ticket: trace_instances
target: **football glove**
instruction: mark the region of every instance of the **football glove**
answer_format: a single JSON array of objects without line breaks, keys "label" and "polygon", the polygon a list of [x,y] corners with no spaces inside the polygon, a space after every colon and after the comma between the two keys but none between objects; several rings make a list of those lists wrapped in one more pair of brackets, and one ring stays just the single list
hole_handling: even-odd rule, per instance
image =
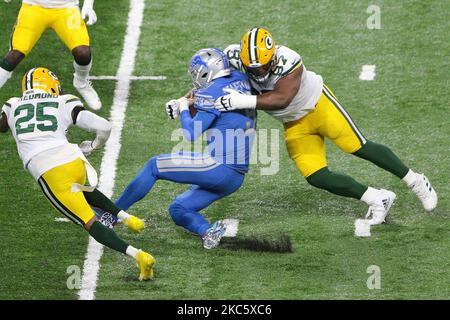
[{"label": "football glove", "polygon": [[[84,1],[81,12],[82,19],[86,21],[86,25],[88,26],[91,26],[95,24],[97,20],[97,16],[93,8],[93,0],[84,0]],[[86,19],[87,17],[87,21]]]},{"label": "football glove", "polygon": [[231,89],[224,89],[224,92],[227,92],[228,94],[218,98],[215,102],[215,108],[220,111],[229,111],[241,109],[256,109],[257,96],[253,95],[249,95],[243,94],[235,90]]},{"label": "football glove", "polygon": [[93,141],[82,141],[84,142],[80,143],[79,147],[85,156],[89,156],[92,152],[93,151],[95,150],[93,146]]},{"label": "football glove", "polygon": [[178,117],[181,112],[189,109],[189,102],[187,98],[183,97],[176,100],[171,100],[165,104],[166,113],[170,119],[174,119]]}]

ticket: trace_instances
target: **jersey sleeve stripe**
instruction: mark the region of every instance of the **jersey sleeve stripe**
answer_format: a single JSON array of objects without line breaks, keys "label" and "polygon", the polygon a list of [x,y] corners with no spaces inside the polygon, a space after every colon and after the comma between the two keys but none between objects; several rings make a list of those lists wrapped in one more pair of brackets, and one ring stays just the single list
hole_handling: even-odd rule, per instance
[{"label": "jersey sleeve stripe", "polygon": [[288,70],[281,75],[281,76],[285,76],[291,73],[302,66],[303,65],[303,61],[301,60],[299,61]]},{"label": "jersey sleeve stripe", "polygon": [[81,103],[81,100],[77,98],[74,98],[67,100],[66,103],[67,105],[67,103],[76,102],[74,101],[79,102]]}]

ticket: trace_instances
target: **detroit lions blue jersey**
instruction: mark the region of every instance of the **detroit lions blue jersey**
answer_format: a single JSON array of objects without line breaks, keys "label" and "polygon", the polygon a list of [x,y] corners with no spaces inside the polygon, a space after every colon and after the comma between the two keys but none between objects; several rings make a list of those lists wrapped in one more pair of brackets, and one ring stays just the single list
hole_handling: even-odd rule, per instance
[{"label": "detroit lions blue jersey", "polygon": [[[245,94],[251,94],[251,89],[246,75],[239,71],[233,71],[229,76],[223,77],[213,80],[208,87],[196,91],[194,106],[199,111],[193,120],[198,121],[208,120],[211,114],[215,116],[209,127],[202,126],[202,131],[206,130],[206,134],[209,154],[217,161],[242,172],[248,171],[252,143],[255,135],[256,121],[256,110],[245,110],[226,112],[220,112],[214,108],[214,103],[216,99],[226,94],[225,89],[232,89]],[[209,114],[207,117],[205,113]]]}]

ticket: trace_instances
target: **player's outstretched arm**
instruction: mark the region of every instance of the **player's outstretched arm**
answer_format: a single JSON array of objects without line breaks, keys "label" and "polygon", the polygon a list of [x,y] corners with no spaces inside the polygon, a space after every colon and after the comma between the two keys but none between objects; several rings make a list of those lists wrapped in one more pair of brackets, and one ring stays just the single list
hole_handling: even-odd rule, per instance
[{"label": "player's outstretched arm", "polygon": [[[96,23],[97,19],[97,16],[95,12],[93,7],[94,5],[94,0],[84,0],[81,12],[82,18],[84,20],[86,20],[86,24],[89,26],[91,26]],[[87,17],[87,21],[86,19]]]},{"label": "player's outstretched arm", "polygon": [[302,73],[304,69],[302,65],[301,67],[279,80],[276,84],[274,90],[256,96],[254,95],[247,95],[236,92],[232,92],[225,96],[218,98],[215,103],[216,110],[224,111],[228,111],[240,109],[249,109],[274,110],[286,108],[291,102],[300,88]]},{"label": "player's outstretched arm", "polygon": [[73,120],[75,125],[89,132],[96,131],[96,138],[92,141],[84,141],[80,144],[80,148],[85,155],[89,155],[92,151],[100,148],[104,146],[110,135],[112,127],[109,121],[83,108],[79,109],[81,107],[76,107],[72,115]]}]

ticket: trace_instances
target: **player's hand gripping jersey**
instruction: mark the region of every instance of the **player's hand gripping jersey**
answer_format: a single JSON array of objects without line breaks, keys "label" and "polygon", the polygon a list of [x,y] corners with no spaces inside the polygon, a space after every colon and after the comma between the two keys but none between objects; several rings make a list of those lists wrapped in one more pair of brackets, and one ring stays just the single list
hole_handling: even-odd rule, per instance
[{"label": "player's hand gripping jersey", "polygon": [[[322,93],[323,85],[323,80],[321,76],[311,71],[306,70],[305,66],[302,74],[301,85],[299,91],[291,102],[286,108],[277,110],[264,110],[277,119],[285,123],[297,120],[303,117],[310,111],[314,109]],[[275,52],[275,61],[267,79],[262,82],[258,82],[249,77],[252,88],[259,94],[269,91],[274,90],[276,84],[278,80],[294,71],[303,65],[303,60],[299,54],[285,46],[277,45]],[[234,44],[227,47],[224,51],[227,55],[231,67],[237,70],[245,71],[240,60],[240,45]]]}]

